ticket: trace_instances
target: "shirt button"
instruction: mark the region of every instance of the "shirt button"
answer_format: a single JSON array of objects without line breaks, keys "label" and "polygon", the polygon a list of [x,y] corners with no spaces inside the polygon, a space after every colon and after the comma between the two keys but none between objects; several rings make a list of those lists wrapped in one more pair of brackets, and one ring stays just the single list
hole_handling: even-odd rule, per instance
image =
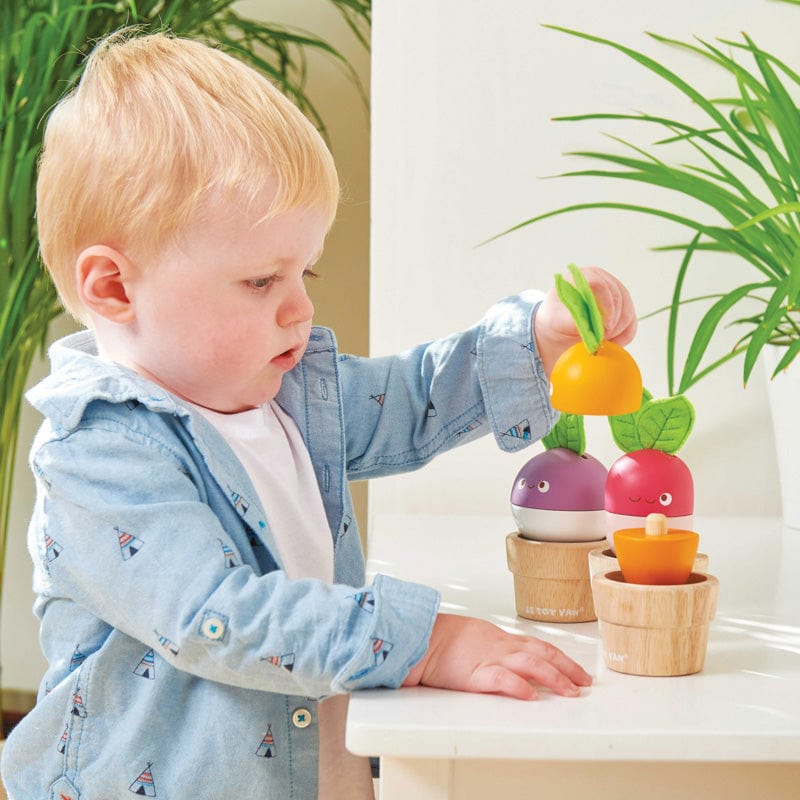
[{"label": "shirt button", "polygon": [[223,637],[225,632],[225,626],[222,620],[216,617],[210,617],[202,623],[202,632],[208,639],[217,640]]},{"label": "shirt button", "polygon": [[311,714],[309,710],[305,708],[298,708],[293,712],[292,721],[295,727],[302,729],[308,727],[311,723]]}]

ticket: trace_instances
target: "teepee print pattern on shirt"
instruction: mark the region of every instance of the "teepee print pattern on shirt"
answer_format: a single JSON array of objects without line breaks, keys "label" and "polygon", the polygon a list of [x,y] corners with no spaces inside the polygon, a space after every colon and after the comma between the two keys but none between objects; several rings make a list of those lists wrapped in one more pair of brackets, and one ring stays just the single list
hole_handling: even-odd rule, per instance
[{"label": "teepee print pattern on shirt", "polygon": [[46,558],[48,562],[52,563],[61,553],[63,549],[49,534],[45,534],[45,538]]},{"label": "teepee print pattern on shirt", "polygon": [[154,631],[158,638],[160,644],[163,649],[175,656],[179,655],[179,648],[169,639],[161,634],[157,630]]},{"label": "teepee print pattern on shirt", "polygon": [[383,663],[387,658],[389,653],[393,648],[393,644],[382,639],[376,638],[372,638],[372,648],[376,667]]},{"label": "teepee print pattern on shirt", "polygon": [[374,613],[375,601],[373,593],[369,590],[365,590],[356,593],[353,597],[357,604],[365,611],[369,613]]},{"label": "teepee print pattern on shirt", "polygon": [[150,797],[157,797],[152,769],[152,761],[147,766],[129,786],[129,791],[136,795]]},{"label": "teepee print pattern on shirt", "polygon": [[355,681],[359,680],[376,669],[384,663],[393,648],[393,644],[381,638],[372,637],[371,642],[372,661],[361,669],[357,671],[348,678],[349,681]]},{"label": "teepee print pattern on shirt", "polygon": [[78,692],[75,692],[72,697],[72,706],[70,714],[83,719],[87,717],[87,712],[81,696]]},{"label": "teepee print pattern on shirt", "polygon": [[72,672],[80,666],[84,661],[86,657],[84,653],[80,651],[79,646],[80,645],[76,645],[70,660],[69,671]]},{"label": "teepee print pattern on shirt", "polygon": [[139,552],[144,544],[144,542],[131,534],[122,530],[118,527],[113,528],[117,534],[120,549],[123,559],[127,561]]},{"label": "teepee print pattern on shirt", "polygon": [[220,539],[218,539],[221,547],[226,569],[230,569],[238,566],[238,561],[236,560],[234,551],[224,542]]},{"label": "teepee print pattern on shirt", "polygon": [[465,426],[456,433],[459,435],[464,435],[469,433],[481,426],[482,422],[479,420],[474,420]]},{"label": "teepee print pattern on shirt", "polygon": [[229,488],[231,500],[234,507],[240,516],[244,517],[249,509],[249,505],[245,499],[238,493]]},{"label": "teepee print pattern on shirt", "polygon": [[285,655],[263,657],[259,660],[265,661],[274,666],[283,668],[290,672],[293,670],[295,661],[295,652],[284,654]]},{"label": "teepee print pattern on shirt", "polygon": [[132,672],[136,675],[151,680],[155,680],[155,655],[153,649],[149,649],[141,659],[136,667]]},{"label": "teepee print pattern on shirt", "polygon": [[531,429],[529,419],[524,419],[506,431],[504,435],[525,440],[531,440]]},{"label": "teepee print pattern on shirt", "polygon": [[267,758],[272,758],[276,757],[276,747],[274,737],[271,729],[271,725],[269,725],[267,730],[261,741],[259,746],[255,753],[256,756]]}]

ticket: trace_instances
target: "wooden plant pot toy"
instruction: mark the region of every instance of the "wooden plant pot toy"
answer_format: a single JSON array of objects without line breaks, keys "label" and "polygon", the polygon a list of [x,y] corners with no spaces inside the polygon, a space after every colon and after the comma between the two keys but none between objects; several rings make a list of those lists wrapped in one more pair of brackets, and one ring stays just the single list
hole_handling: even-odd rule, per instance
[{"label": "wooden plant pot toy", "polygon": [[519,616],[532,620],[565,623],[594,621],[596,617],[587,563],[588,552],[597,547],[598,542],[560,542],[538,541],[525,538],[515,531],[506,537],[506,546],[508,567],[513,574],[516,610]]},{"label": "wooden plant pot toy", "polygon": [[620,571],[595,575],[592,586],[606,667],[619,672],[643,676],[679,676],[699,672],[704,666],[710,622],[715,616],[719,585],[715,576],[691,573],[686,583],[675,585],[650,585],[627,583]]},{"label": "wooden plant pot toy", "polygon": [[694,531],[667,529],[667,517],[659,513],[647,516],[645,529],[618,530],[614,536],[620,569],[595,573],[592,582],[593,598],[598,618],[605,663],[611,669],[624,673],[649,676],[675,676],[696,673],[704,667],[710,622],[715,616],[719,585],[714,576],[693,571],[699,537]]}]

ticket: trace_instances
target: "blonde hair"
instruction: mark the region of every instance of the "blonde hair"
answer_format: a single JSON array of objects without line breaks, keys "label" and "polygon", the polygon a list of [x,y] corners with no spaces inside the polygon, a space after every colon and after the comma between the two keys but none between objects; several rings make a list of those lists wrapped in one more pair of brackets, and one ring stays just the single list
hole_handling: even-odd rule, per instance
[{"label": "blonde hair", "polygon": [[37,215],[41,255],[66,309],[79,318],[85,317],[75,281],[75,263],[81,251],[92,244],[105,244],[121,250],[150,253],[179,231],[214,193],[251,204],[269,181],[278,186],[274,200],[263,216],[271,217],[304,205],[322,208],[333,222],[339,198],[339,183],[332,157],[317,130],[263,75],[233,57],[202,43],[161,33],[142,36],[127,30],[106,36],[90,53],[79,85],[56,105],[47,123],[37,185]]}]

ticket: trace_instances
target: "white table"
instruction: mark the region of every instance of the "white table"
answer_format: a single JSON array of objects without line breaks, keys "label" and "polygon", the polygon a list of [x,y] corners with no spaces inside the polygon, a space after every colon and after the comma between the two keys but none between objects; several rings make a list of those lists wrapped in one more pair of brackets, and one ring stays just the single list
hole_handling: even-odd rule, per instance
[{"label": "white table", "polygon": [[619,674],[604,667],[596,623],[565,624],[532,622],[515,616],[512,575],[507,571],[504,537],[515,528],[509,517],[455,517],[383,516],[373,521],[367,570],[433,585],[442,592],[442,610],[485,618],[510,631],[534,635],[558,645],[593,674],[595,684],[576,699],[544,694],[535,702],[422,688],[360,692],[351,697],[346,745],[357,754],[381,756],[381,800],[434,800],[479,798],[561,798],[681,800],[724,798],[728,800],[800,800],[800,531],[783,530],[778,520],[765,518],[695,519],[702,550],[710,556],[709,572],[721,580],[717,616],[712,626],[704,671],[693,676],[650,678]]}]

